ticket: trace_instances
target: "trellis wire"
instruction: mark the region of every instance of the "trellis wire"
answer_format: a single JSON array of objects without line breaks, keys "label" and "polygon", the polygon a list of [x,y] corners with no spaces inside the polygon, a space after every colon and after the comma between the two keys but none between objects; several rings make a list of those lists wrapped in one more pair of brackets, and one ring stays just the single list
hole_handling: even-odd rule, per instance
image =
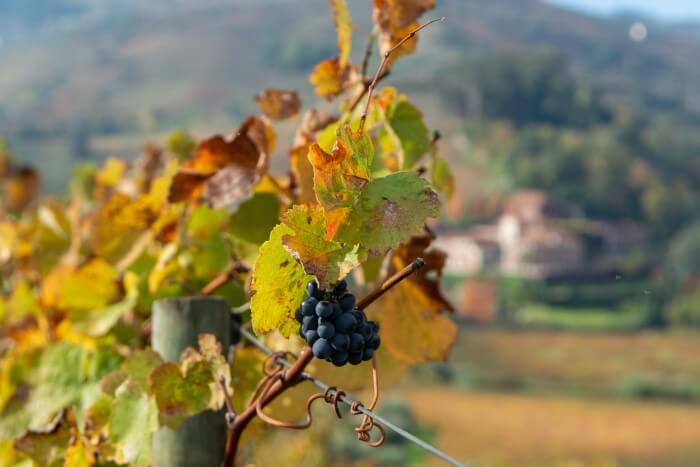
[{"label": "trellis wire", "polygon": [[[375,413],[359,405],[358,411],[374,419],[409,441],[421,447],[432,454],[450,464],[459,467],[467,467],[452,457],[426,442]],[[234,323],[239,329],[242,336],[267,355],[271,355],[275,352],[269,348],[248,331]],[[303,372],[302,377],[326,392],[331,386],[319,380],[307,372]],[[341,393],[339,400],[349,406],[353,405],[357,401]],[[288,368],[292,366],[290,362],[283,358],[279,358],[275,360],[280,364]]]}]

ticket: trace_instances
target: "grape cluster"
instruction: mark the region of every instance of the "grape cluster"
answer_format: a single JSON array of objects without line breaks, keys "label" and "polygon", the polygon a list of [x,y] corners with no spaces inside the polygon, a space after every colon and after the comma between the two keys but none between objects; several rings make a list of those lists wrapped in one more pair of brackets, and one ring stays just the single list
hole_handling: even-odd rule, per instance
[{"label": "grape cluster", "polygon": [[320,289],[316,281],[312,280],[307,285],[307,297],[296,312],[296,319],[301,325],[300,334],[311,348],[315,357],[331,362],[338,367],[349,363],[356,365],[364,361],[371,360],[380,343],[379,330],[379,325],[375,322],[368,320],[363,312],[355,308],[356,302],[355,296],[347,291],[347,284],[343,279],[329,291]]}]

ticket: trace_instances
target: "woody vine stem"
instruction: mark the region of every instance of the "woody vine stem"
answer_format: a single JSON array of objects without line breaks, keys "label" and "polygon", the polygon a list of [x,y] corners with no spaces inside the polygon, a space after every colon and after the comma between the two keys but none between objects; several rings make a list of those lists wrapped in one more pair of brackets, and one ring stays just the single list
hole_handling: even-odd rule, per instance
[{"label": "woody vine stem", "polygon": [[[244,409],[240,414],[234,415],[231,407],[227,405],[227,421],[229,425],[224,463],[224,467],[234,467],[242,433],[258,413],[258,409],[264,408],[287,390],[304,381],[302,374],[313,358],[313,353],[307,345],[301,352],[299,357],[289,369],[280,373],[274,382]],[[424,261],[419,258],[390,277],[379,287],[371,292],[357,304],[358,309],[363,310],[377,299],[403,280],[407,278],[424,265]]]}]

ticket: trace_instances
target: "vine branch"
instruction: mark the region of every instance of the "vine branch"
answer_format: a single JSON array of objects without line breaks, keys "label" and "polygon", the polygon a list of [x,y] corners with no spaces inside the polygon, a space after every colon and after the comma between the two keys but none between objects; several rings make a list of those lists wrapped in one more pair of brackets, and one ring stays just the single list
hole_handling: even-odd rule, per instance
[{"label": "vine branch", "polygon": [[359,130],[363,131],[371,99],[373,93],[380,76],[384,70],[392,53],[399,49],[402,46],[409,40],[413,38],[419,31],[436,22],[444,21],[445,17],[441,17],[429,21],[421,25],[407,35],[383,54],[382,59],[373,79],[369,85],[367,93],[367,97],[364,109],[360,119]]}]

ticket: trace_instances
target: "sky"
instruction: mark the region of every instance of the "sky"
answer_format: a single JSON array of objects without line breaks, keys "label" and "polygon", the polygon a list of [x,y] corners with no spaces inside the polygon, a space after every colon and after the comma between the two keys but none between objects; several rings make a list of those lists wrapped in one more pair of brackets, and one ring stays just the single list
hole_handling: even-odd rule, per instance
[{"label": "sky", "polygon": [[660,19],[677,21],[687,20],[691,19],[696,20],[700,19],[700,0],[547,0],[551,3],[574,7],[580,10],[603,14],[610,14],[620,10],[635,10]]}]

